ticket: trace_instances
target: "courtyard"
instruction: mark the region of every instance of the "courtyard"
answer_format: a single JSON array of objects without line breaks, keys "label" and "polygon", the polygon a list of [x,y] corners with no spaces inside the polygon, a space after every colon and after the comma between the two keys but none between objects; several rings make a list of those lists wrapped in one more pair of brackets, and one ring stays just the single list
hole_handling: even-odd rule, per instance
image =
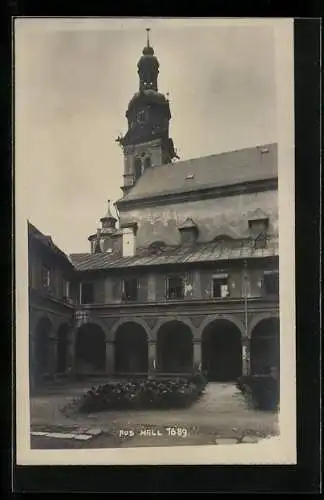
[{"label": "courtyard", "polygon": [[[87,382],[64,383],[60,385],[49,385],[30,398],[31,432],[37,434],[32,437],[32,447],[38,448],[107,447],[193,445],[215,444],[217,439],[221,442],[228,443],[244,439],[254,443],[257,439],[278,435],[278,415],[274,412],[265,412],[248,408],[243,396],[233,383],[208,383],[202,397],[190,407],[185,409],[159,410],[122,410],[83,414],[62,412],[62,408],[96,384],[100,384],[100,380]],[[67,433],[85,433],[90,429],[96,429],[93,439],[77,442],[72,440],[51,438],[46,432]]]}]

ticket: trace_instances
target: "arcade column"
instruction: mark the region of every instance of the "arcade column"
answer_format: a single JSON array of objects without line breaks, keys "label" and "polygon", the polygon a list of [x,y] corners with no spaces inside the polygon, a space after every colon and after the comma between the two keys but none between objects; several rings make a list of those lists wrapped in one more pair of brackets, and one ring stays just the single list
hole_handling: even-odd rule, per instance
[{"label": "arcade column", "polygon": [[250,373],[250,339],[247,337],[243,337],[242,342],[242,374],[245,375],[249,375]]},{"label": "arcade column", "polygon": [[105,340],[105,345],[106,358],[105,367],[105,373],[108,374],[113,374],[114,372],[114,355],[115,349],[114,342]]},{"label": "arcade column", "polygon": [[157,368],[158,363],[157,356],[156,342],[154,341],[149,341],[148,344],[148,364],[149,370],[150,372],[154,372]]},{"label": "arcade column", "polygon": [[202,359],[201,352],[201,340],[199,339],[194,339],[193,346],[193,363],[194,367],[201,369],[201,357]]},{"label": "arcade column", "polygon": [[67,372],[70,373],[74,373],[75,369],[75,350],[76,334],[76,330],[71,330],[69,337],[68,335],[67,356]]}]

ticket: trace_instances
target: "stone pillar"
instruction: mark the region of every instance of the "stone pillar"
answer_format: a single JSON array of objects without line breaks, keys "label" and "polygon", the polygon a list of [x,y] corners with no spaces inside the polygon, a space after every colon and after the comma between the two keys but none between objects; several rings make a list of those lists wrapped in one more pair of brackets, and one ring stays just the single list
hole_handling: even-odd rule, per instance
[{"label": "stone pillar", "polygon": [[195,339],[193,343],[193,368],[197,369],[201,369],[201,340],[199,339]]},{"label": "stone pillar", "polygon": [[67,373],[70,374],[75,372],[75,342],[76,336],[75,331],[72,331],[68,337],[67,352]]},{"label": "stone pillar", "polygon": [[242,340],[242,374],[245,375],[249,375],[250,373],[250,339],[247,337],[243,337]]},{"label": "stone pillar", "polygon": [[157,361],[156,342],[154,341],[149,341],[148,344],[148,362],[149,372],[155,372],[158,367]]},{"label": "stone pillar", "polygon": [[105,369],[106,374],[113,374],[114,372],[114,359],[115,347],[114,342],[109,341],[105,341],[106,354],[106,358]]}]

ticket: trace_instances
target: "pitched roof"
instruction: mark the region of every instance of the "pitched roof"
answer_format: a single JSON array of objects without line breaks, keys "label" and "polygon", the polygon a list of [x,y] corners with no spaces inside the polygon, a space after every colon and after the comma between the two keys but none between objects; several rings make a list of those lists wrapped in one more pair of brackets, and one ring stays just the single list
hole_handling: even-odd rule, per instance
[{"label": "pitched roof", "polygon": [[208,262],[237,259],[270,257],[278,255],[278,240],[275,236],[268,239],[266,248],[255,248],[253,240],[249,239],[216,241],[208,243],[196,244],[191,247],[167,247],[161,253],[153,255],[148,251],[143,249],[139,254],[133,257],[122,257],[121,255],[104,253],[96,254],[79,254],[76,260],[72,254],[71,258],[76,270],[83,271],[98,270],[161,265],[180,264]]},{"label": "pitched roof", "polygon": [[89,253],[73,253],[75,254],[70,254],[69,256],[73,264],[73,265],[77,265],[80,262],[82,262],[93,254]]},{"label": "pitched roof", "polygon": [[69,256],[64,253],[57,245],[55,245],[50,235],[46,235],[44,234],[38,229],[29,221],[28,222],[28,236],[34,240],[38,241],[43,245],[47,247],[53,252],[61,258],[63,259],[71,265],[71,261]]},{"label": "pitched roof", "polygon": [[241,183],[277,178],[277,143],[243,149],[217,154],[159,166],[147,169],[131,190],[119,201],[123,202],[168,194],[185,193],[205,188],[229,186]]}]

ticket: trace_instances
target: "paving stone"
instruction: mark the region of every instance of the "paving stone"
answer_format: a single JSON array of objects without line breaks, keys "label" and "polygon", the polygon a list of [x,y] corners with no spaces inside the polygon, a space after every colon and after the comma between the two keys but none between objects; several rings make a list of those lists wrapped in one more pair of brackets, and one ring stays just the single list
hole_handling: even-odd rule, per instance
[{"label": "paving stone", "polygon": [[89,429],[89,427],[80,427],[76,429],[75,433],[80,434],[87,434]]},{"label": "paving stone", "polygon": [[242,441],[242,443],[249,443],[251,444],[259,442],[259,438],[255,436],[245,436]]},{"label": "paving stone", "polygon": [[89,434],[93,436],[97,436],[99,435],[103,432],[102,429],[96,428],[92,428],[85,431],[86,434]]},{"label": "paving stone", "polygon": [[238,440],[234,438],[217,438],[216,440],[216,444],[221,445],[233,444],[237,444]]},{"label": "paving stone", "polygon": [[49,433],[45,433],[45,436],[50,438],[63,439],[73,439],[75,435],[70,433],[53,433],[47,432]]},{"label": "paving stone", "polygon": [[77,434],[79,435],[74,435],[74,439],[82,441],[86,441],[90,439],[92,439],[93,436],[91,435],[81,434]]}]

